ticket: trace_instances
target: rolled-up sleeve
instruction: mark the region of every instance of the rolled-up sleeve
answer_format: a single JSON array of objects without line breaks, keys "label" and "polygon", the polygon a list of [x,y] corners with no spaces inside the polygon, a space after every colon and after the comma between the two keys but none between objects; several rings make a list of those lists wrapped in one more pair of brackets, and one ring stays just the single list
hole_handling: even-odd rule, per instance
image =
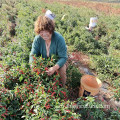
[{"label": "rolled-up sleeve", "polygon": [[64,38],[61,36],[60,35],[58,42],[57,48],[57,52],[59,59],[56,64],[60,65],[58,66],[61,67],[66,63],[66,62],[68,58],[67,53],[67,49]]},{"label": "rolled-up sleeve", "polygon": [[34,62],[33,55],[39,56],[39,42],[40,42],[37,36],[36,36],[33,41],[32,46],[32,47],[31,51],[29,55],[29,64],[32,64],[33,60]]}]

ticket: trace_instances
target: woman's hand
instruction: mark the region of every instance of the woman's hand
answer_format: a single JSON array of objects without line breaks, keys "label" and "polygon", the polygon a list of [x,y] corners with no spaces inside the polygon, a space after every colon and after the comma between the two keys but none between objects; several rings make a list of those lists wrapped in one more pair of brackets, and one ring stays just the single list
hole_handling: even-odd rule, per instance
[{"label": "woman's hand", "polygon": [[51,76],[55,71],[59,69],[59,65],[56,64],[56,65],[50,68],[46,71],[49,76]]},{"label": "woman's hand", "polygon": [[49,76],[50,76],[56,71],[54,67],[49,68],[47,71],[46,71]]}]

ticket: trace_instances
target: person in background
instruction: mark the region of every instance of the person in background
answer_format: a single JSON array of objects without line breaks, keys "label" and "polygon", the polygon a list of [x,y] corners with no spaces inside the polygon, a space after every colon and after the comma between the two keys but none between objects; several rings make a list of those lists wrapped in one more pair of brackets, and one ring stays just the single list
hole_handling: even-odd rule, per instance
[{"label": "person in background", "polygon": [[36,55],[38,57],[42,55],[43,58],[47,58],[52,56],[53,55],[57,55],[59,59],[58,60],[54,66],[50,68],[46,71],[49,76],[51,76],[54,72],[58,71],[58,72],[60,75],[63,85],[63,87],[65,87],[66,79],[66,64],[65,64],[68,58],[67,53],[67,49],[65,41],[62,35],[59,33],[55,31],[55,25],[54,21],[55,15],[49,10],[47,10],[45,14],[45,15],[38,16],[37,20],[35,21],[34,30],[37,35],[36,35],[32,44],[32,48],[29,57],[29,62],[32,69],[32,63],[34,59],[33,60],[33,55]]},{"label": "person in background", "polygon": [[97,25],[98,17],[91,17],[90,20],[89,27],[85,27],[87,30],[92,31],[94,27],[95,28]]}]

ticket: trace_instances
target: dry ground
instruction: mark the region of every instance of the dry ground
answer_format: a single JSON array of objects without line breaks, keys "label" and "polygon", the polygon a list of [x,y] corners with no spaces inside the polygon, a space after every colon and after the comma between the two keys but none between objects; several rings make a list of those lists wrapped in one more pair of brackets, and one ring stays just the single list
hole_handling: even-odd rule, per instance
[{"label": "dry ground", "polygon": [[120,7],[118,7],[118,4],[120,6],[120,3],[109,3],[95,2],[90,2],[79,0],[43,0],[48,3],[59,2],[64,4],[71,5],[77,7],[84,6],[88,8],[90,8],[94,10],[96,10],[100,12],[102,12],[106,14],[111,15],[111,14],[114,15],[112,14],[117,15],[119,15],[120,13]]}]

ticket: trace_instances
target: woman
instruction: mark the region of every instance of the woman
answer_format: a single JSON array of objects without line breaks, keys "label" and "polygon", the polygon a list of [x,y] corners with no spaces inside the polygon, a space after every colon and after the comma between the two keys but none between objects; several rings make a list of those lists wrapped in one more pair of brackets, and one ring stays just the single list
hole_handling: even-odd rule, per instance
[{"label": "woman", "polygon": [[64,38],[63,39],[62,35],[55,31],[55,25],[53,20],[55,16],[48,10],[44,16],[39,16],[36,21],[35,24],[35,29],[34,29],[37,36],[36,35],[32,44],[32,48],[30,53],[29,62],[31,64],[33,60],[33,56],[35,53],[37,57],[42,55],[43,58],[47,58],[52,56],[50,55],[56,55],[60,58],[59,59],[56,64],[52,67],[48,69],[47,73],[50,77],[55,71],[58,71],[60,75],[63,85],[63,87],[65,87],[66,79],[66,67],[65,63],[66,63],[68,57],[67,56],[67,50]]}]

